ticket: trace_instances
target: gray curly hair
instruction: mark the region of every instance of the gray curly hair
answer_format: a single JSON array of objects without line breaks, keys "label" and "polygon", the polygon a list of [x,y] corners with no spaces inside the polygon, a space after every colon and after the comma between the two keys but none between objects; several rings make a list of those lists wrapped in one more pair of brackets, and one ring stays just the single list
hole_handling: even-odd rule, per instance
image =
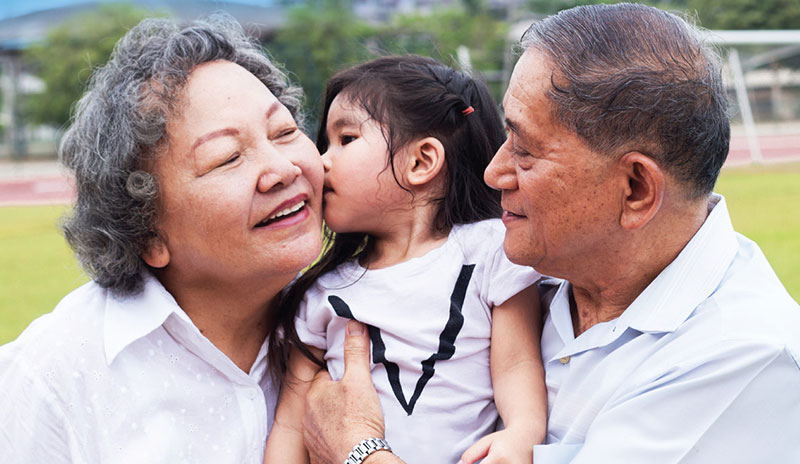
[{"label": "gray curly hair", "polygon": [[178,99],[190,73],[197,65],[216,60],[226,60],[240,65],[257,77],[290,111],[298,123],[302,124],[301,104],[302,90],[290,83],[285,73],[274,64],[257,43],[247,38],[241,26],[227,14],[215,14],[182,29],[171,19],[146,19],[128,32],[117,44],[107,64],[94,72],[87,91],[77,105],[72,124],[63,137],[59,151],[62,162],[75,174],[78,198],[72,210],[62,221],[63,233],[84,269],[96,283],[118,295],[132,295],[142,290],[142,271],[148,267],[140,256],[157,235],[156,219],[157,180],[146,170],[154,156],[164,151],[169,141],[165,129],[168,118],[175,113]]}]

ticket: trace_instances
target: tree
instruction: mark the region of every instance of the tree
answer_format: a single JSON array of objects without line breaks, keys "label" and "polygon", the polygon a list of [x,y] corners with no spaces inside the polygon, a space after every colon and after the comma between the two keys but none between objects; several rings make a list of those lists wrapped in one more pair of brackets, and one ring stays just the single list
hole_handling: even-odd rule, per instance
[{"label": "tree", "polygon": [[689,12],[696,11],[701,25],[709,29],[795,29],[800,27],[800,1],[796,0],[687,0],[686,5]]},{"label": "tree", "polygon": [[[796,0],[653,0],[640,2],[671,11],[684,11],[698,18],[701,26],[708,29],[797,29],[800,24],[800,1]],[[608,2],[604,0],[527,0],[527,6],[531,11],[542,14],[553,14],[564,9],[582,5],[605,3],[619,3],[619,1]]]},{"label": "tree", "polygon": [[336,71],[349,67],[370,58],[395,53],[413,53],[433,57],[457,68],[456,49],[462,45],[471,49],[473,70],[501,71],[506,47],[505,38],[507,27],[504,23],[491,17],[485,10],[482,0],[469,0],[461,7],[435,11],[431,14],[399,15],[386,24],[370,25],[355,18],[348,0],[312,0],[290,11],[287,22],[265,46],[272,55],[297,77],[307,95],[307,109],[310,117],[307,126],[312,128],[316,123],[326,82]]},{"label": "tree", "polygon": [[61,24],[51,29],[43,42],[26,50],[24,54],[25,61],[35,75],[39,76],[45,83],[45,92],[38,94],[28,95],[23,104],[23,112],[27,119],[33,123],[63,126],[69,119],[72,105],[79,99],[94,68],[102,65],[107,61],[116,42],[132,27],[145,17],[154,13],[123,4],[103,5],[93,11],[76,15],[67,19]]},{"label": "tree", "polygon": [[326,82],[336,71],[353,65],[367,58],[369,54],[366,44],[369,37],[373,35],[373,28],[354,17],[348,0],[312,0],[303,5],[290,10],[286,24],[277,32],[273,40],[265,44],[267,50],[278,62],[282,62],[290,73],[297,77],[306,95],[306,105],[309,116],[308,127],[312,128],[316,123]]},{"label": "tree", "polygon": [[[533,12],[545,15],[554,14],[562,10],[578,6],[598,4],[620,3],[627,0],[607,1],[609,0],[527,0],[527,7]],[[640,3],[668,10],[682,10],[687,0],[661,0],[639,1],[634,0],[633,3]],[[705,0],[697,0],[701,2]]]},{"label": "tree", "polygon": [[[429,56],[458,69],[457,50],[461,45],[469,49],[472,68],[478,75],[482,72],[498,72],[503,69],[504,59],[508,46],[506,39],[508,26],[505,22],[495,19],[486,10],[476,10],[472,8],[452,8],[439,10],[427,15],[405,15],[396,17],[379,32],[374,45],[381,53],[412,53]],[[495,98],[500,98],[500,87],[493,89]]]}]

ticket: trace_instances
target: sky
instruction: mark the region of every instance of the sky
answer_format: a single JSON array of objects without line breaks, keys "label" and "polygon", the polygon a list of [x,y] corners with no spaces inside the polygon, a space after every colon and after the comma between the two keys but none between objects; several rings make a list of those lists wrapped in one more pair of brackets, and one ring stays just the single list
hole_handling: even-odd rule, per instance
[{"label": "sky", "polygon": [[[75,4],[87,3],[99,0],[0,0],[0,20],[3,19],[42,10]],[[219,4],[230,3],[235,3],[266,6],[276,3],[275,0],[205,0],[210,2]],[[129,3],[153,4],[161,4],[168,3],[168,0],[128,0]],[[112,2],[116,0],[101,0],[100,1]]]}]

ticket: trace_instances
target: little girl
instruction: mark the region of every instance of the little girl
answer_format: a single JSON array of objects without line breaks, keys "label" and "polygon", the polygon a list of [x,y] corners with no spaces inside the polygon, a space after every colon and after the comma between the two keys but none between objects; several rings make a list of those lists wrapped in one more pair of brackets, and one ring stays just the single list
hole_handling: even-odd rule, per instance
[{"label": "little girl", "polygon": [[[367,323],[372,352],[372,376],[385,417],[386,440],[397,455],[408,463],[456,463],[470,446],[469,461],[486,456],[530,464],[533,446],[545,438],[546,398],[539,348],[540,313],[533,283],[541,276],[532,269],[510,263],[502,250],[504,234],[499,195],[483,183],[483,171],[505,138],[503,126],[486,85],[427,57],[382,57],[336,74],[328,84],[317,143],[325,166],[324,215],[327,227],[336,234],[320,261],[296,281],[285,298],[284,314],[296,316],[296,334],[284,318],[284,333],[295,342],[274,424],[268,440],[265,462],[271,464],[308,462],[302,435],[305,394],[318,367],[326,365],[334,380],[343,374],[343,345],[348,318]],[[504,427],[497,433],[498,413]]]}]

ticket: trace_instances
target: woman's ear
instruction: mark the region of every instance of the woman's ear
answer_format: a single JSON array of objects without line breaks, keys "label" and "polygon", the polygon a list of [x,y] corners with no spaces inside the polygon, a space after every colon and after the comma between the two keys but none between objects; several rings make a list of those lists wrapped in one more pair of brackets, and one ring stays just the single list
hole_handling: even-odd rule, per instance
[{"label": "woman's ear", "polygon": [[426,184],[436,178],[444,166],[445,160],[445,152],[443,144],[436,137],[427,137],[417,141],[410,145],[408,155],[408,161],[406,173],[407,182],[412,186],[421,186]]},{"label": "woman's ear", "polygon": [[153,268],[162,268],[168,266],[170,259],[170,254],[166,244],[164,242],[160,237],[154,237],[148,244],[146,248],[141,255],[146,264]]},{"label": "woman's ear", "polygon": [[627,230],[633,230],[643,227],[654,217],[661,207],[665,192],[665,173],[653,159],[639,152],[630,152],[622,156],[619,161],[625,184],[621,207],[620,225]]}]

